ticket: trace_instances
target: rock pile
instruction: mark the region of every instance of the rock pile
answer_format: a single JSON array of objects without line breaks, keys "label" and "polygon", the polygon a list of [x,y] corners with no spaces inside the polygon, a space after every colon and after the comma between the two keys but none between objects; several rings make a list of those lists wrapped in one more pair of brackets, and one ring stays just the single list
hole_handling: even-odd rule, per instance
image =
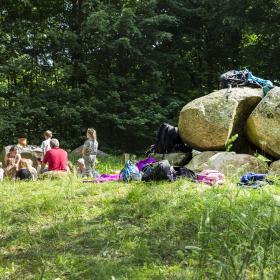
[{"label": "rock pile", "polygon": [[[254,172],[259,173],[268,171],[268,164],[254,155],[257,151],[275,159],[280,159],[280,87],[274,87],[264,98],[262,89],[244,87],[242,88],[236,88],[219,90],[194,100],[183,107],[180,113],[178,126],[181,139],[192,148],[200,151],[202,153],[195,155],[186,166],[191,169],[196,171],[200,171],[204,169],[214,169],[218,170],[226,175],[233,175],[248,172]],[[234,152],[226,152],[228,144],[232,136],[238,134],[238,137],[233,147]],[[276,174],[279,164],[278,162],[271,164],[270,174]]]}]

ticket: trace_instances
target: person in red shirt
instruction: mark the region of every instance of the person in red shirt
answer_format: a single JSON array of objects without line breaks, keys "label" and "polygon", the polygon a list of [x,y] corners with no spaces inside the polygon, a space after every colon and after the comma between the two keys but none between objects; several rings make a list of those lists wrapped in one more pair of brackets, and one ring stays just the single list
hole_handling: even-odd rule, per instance
[{"label": "person in red shirt", "polygon": [[43,159],[42,167],[42,171],[46,165],[47,163],[48,165],[48,171],[58,171],[67,172],[67,168],[68,158],[67,152],[59,147],[59,142],[58,140],[53,138],[52,140],[51,138],[50,145],[51,149],[47,151]]}]

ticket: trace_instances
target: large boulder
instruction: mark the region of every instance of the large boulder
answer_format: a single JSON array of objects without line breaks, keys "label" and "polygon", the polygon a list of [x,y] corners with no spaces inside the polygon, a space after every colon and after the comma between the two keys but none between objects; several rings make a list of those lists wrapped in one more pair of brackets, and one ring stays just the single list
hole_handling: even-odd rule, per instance
[{"label": "large boulder", "polygon": [[268,154],[280,160],[280,87],[276,87],[270,91],[262,100],[255,109],[250,116],[247,121],[247,133],[248,137],[252,143],[264,151]]},{"label": "large boulder", "polygon": [[[82,153],[83,145],[80,146],[72,151],[71,151],[70,155],[77,157],[81,157],[82,155]],[[97,156],[97,157],[104,158],[109,156],[109,155],[99,150],[98,149]]]},{"label": "large boulder", "polygon": [[270,165],[268,175],[276,176],[280,176],[280,160],[274,162]]},{"label": "large boulder", "polygon": [[226,89],[214,92],[210,94],[194,100],[188,104],[181,110],[179,118],[179,132],[182,139],[185,143],[198,150],[225,150],[226,145],[230,137],[238,133],[239,136],[235,144],[235,151],[242,152],[249,152],[249,144],[246,140],[244,128],[248,117],[263,97],[263,93],[262,89],[256,89],[245,87],[243,88],[233,88],[229,91]]},{"label": "large boulder", "polygon": [[160,154],[151,154],[150,156],[159,160],[163,160],[165,159],[169,161],[171,165],[176,166],[183,166],[188,163],[191,159],[192,158],[192,154],[191,152],[187,153],[181,153],[177,152],[179,153]]},{"label": "large boulder", "polygon": [[[38,146],[34,145],[29,145],[25,147],[21,147],[17,146],[18,150],[18,151],[21,155],[21,157],[27,159],[31,159],[35,168],[37,165],[37,159],[42,157],[43,153],[42,149]],[[15,145],[11,145],[4,147],[4,148],[2,152],[2,157],[5,158],[5,157],[9,152],[10,148]]]},{"label": "large boulder", "polygon": [[[267,172],[268,168],[268,164],[265,162],[251,155],[245,154],[237,154],[233,152],[218,152],[211,156],[207,160],[207,156],[201,158],[200,165],[198,160],[195,156],[192,160],[186,167],[195,171],[198,172],[208,169],[213,169],[217,170],[221,172],[227,176],[239,175],[244,174],[250,172],[258,173],[262,173]],[[193,161],[196,161],[196,164],[194,165]]]},{"label": "large boulder", "polygon": [[203,171],[204,168],[201,166],[205,163],[214,155],[218,153],[218,151],[205,151],[207,152],[202,152],[193,157],[191,161],[187,164],[187,168],[188,168],[195,171]]}]

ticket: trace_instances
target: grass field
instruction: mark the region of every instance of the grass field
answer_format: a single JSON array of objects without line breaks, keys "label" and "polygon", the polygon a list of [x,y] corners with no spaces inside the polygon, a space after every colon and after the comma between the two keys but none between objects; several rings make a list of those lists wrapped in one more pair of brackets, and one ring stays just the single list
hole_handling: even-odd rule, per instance
[{"label": "grass field", "polygon": [[[71,177],[64,181],[12,182],[7,181],[0,184],[0,279],[173,279],[280,279],[280,184],[256,190],[239,189],[233,179],[222,187],[209,187],[183,180],[172,183],[134,183],[82,184],[80,180]],[[120,165],[115,159],[115,163],[101,163],[100,170],[109,172],[114,168],[118,169]]]}]

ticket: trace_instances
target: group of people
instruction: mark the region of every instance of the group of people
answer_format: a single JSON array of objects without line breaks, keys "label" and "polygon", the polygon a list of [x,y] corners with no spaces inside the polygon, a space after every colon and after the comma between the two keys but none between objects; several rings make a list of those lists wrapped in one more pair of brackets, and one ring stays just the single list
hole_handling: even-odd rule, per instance
[{"label": "group of people", "polygon": [[[19,143],[16,145],[11,147],[4,160],[4,163],[0,165],[0,181],[5,177],[18,180],[36,180],[41,174],[53,176],[57,174],[62,175],[66,175],[72,171],[68,159],[68,155],[66,151],[60,148],[60,144],[58,139],[54,138],[51,131],[47,130],[44,134],[45,139],[42,143],[41,147],[42,151],[42,157],[37,159],[37,168],[33,167],[33,162],[31,159],[27,159],[21,156],[21,151],[26,145],[26,139],[22,140],[22,138],[19,139]],[[95,173],[95,168],[98,145],[96,131],[92,128],[88,128],[86,133],[87,139],[83,145],[82,154],[82,158],[78,160],[78,164],[77,175],[88,178],[93,178]]]}]

